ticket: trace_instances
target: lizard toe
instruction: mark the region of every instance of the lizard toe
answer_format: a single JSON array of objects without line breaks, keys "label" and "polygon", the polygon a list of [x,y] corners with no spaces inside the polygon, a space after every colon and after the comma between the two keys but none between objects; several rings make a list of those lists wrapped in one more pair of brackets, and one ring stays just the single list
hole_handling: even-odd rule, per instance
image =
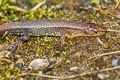
[{"label": "lizard toe", "polygon": [[19,45],[12,45],[14,46],[10,46],[5,49],[8,51],[16,51],[18,46]]}]

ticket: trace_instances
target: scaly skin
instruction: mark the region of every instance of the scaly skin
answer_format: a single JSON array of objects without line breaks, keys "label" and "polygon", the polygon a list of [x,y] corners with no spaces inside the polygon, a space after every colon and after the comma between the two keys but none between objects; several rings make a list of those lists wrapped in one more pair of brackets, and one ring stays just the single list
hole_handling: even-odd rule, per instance
[{"label": "scaly skin", "polygon": [[20,35],[24,33],[24,31],[28,31],[26,32],[31,36],[46,36],[44,35],[53,36],[61,36],[61,33],[65,33],[72,37],[77,36],[97,36],[102,35],[106,33],[106,29],[101,27],[98,25],[93,24],[89,23],[75,22],[68,21],[58,20],[35,20],[33,21],[23,21],[8,23],[1,25],[0,26],[0,30],[1,34],[2,34],[7,31],[10,33],[14,34],[18,34]]},{"label": "scaly skin", "polygon": [[[60,41],[63,42],[64,42],[65,38],[68,37],[72,37],[70,38],[81,36],[89,36],[87,37],[99,36],[104,34],[108,31],[105,28],[101,27],[98,25],[93,24],[89,23],[75,22],[70,21],[58,20],[38,20],[30,21],[22,20],[24,21],[14,22],[8,23],[1,25],[0,26],[0,34],[4,34],[7,31],[9,33],[20,35],[29,36],[61,36],[61,37]],[[24,38],[20,39],[21,40]]]}]

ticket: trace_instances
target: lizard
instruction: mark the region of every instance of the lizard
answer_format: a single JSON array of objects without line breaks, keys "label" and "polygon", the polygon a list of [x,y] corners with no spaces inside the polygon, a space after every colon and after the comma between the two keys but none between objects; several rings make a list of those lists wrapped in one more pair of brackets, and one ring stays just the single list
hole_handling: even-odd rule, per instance
[{"label": "lizard", "polygon": [[[60,36],[60,40],[61,44],[64,44],[64,42],[67,36],[69,38],[79,37],[77,36],[88,37],[94,37],[106,34],[107,30],[106,28],[96,24],[91,23],[79,22],[72,21],[58,20],[36,20],[30,21],[26,20],[22,20],[22,21],[7,23],[0,25],[0,35],[3,35],[5,32],[17,35],[22,35],[16,42],[16,43],[23,42],[27,41],[29,38],[29,36]],[[12,45],[12,48],[17,46],[18,45],[14,45],[13,47]],[[9,48],[7,49],[12,49],[10,48]]]}]

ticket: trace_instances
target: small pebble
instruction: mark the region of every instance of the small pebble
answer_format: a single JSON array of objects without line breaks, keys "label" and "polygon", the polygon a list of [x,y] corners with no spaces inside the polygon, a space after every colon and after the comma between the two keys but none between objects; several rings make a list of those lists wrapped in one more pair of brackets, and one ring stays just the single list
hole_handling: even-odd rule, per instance
[{"label": "small pebble", "polygon": [[29,64],[28,68],[34,70],[40,70],[38,69],[43,70],[49,66],[49,61],[46,59],[35,59]]},{"label": "small pebble", "polygon": [[14,68],[18,67],[19,70],[23,70],[23,68],[24,64],[23,59],[18,59],[20,60],[17,60],[13,67]]},{"label": "small pebble", "polygon": [[39,75],[42,75],[43,71],[39,71]]},{"label": "small pebble", "polygon": [[76,66],[72,67],[70,67],[69,71],[74,72],[78,72],[78,67]]},{"label": "small pebble", "polygon": [[52,79],[55,80],[61,80],[59,79],[55,78],[57,79]]},{"label": "small pebble", "polygon": [[102,80],[106,79],[110,76],[108,74],[100,73],[98,73],[97,77]]},{"label": "small pebble", "polygon": [[57,61],[56,60],[55,58],[50,58],[49,61],[53,63]]},{"label": "small pebble", "polygon": [[115,66],[113,67],[118,66],[120,65],[120,58],[116,59],[113,59],[112,62],[112,66]]},{"label": "small pebble", "polygon": [[22,70],[23,64],[21,63],[16,63],[15,65],[14,63],[14,68],[18,67],[19,70]]}]

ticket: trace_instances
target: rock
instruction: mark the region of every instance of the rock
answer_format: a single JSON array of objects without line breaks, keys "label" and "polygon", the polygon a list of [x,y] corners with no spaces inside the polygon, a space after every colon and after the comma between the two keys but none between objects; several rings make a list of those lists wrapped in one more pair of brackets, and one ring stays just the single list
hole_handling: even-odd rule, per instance
[{"label": "rock", "polygon": [[107,74],[102,73],[98,73],[97,77],[102,80],[103,80],[109,77],[109,75]]},{"label": "rock", "polygon": [[34,70],[40,70],[38,69],[43,70],[48,67],[50,63],[49,62],[47,59],[35,59],[29,64],[28,68]]},{"label": "rock", "polygon": [[72,67],[70,67],[69,71],[74,72],[78,72],[79,68],[76,66]]}]

